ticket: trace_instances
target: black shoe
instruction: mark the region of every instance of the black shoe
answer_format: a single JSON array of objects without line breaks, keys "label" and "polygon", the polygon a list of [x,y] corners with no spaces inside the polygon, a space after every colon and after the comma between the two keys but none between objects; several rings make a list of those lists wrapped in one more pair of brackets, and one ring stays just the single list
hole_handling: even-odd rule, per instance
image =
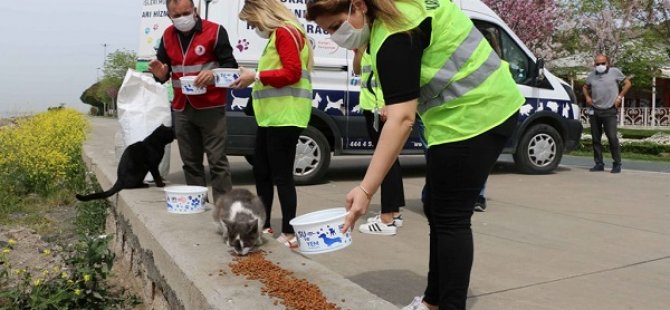
[{"label": "black shoe", "polygon": [[484,212],[486,208],[486,199],[484,196],[480,195],[476,200],[474,206],[474,211],[480,212]]},{"label": "black shoe", "polygon": [[604,171],[604,164],[596,164],[595,166],[589,169],[589,171],[594,172],[600,171]]},{"label": "black shoe", "polygon": [[621,164],[614,164],[611,170],[611,173],[620,173],[621,171]]}]

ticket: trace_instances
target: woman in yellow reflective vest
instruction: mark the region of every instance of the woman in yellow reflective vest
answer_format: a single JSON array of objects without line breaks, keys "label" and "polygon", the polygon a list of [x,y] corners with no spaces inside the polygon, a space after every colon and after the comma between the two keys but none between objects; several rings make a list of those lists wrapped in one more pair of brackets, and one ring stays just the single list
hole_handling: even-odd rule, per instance
[{"label": "woman in yellow reflective vest", "polygon": [[257,71],[240,67],[240,78],[233,83],[233,88],[245,88],[253,83],[252,94],[253,108],[258,127],[254,156],[253,168],[257,192],[266,208],[266,220],[262,232],[272,234],[270,223],[274,189],[276,185],[282,213],[282,233],[277,240],[289,247],[298,247],[293,228],[288,222],[296,216],[297,198],[293,175],[293,167],[299,135],[308,124],[311,112],[312,89],[310,75],[312,60],[311,48],[306,39],[305,31],[296,18],[279,0],[247,0],[239,15],[240,19],[255,27],[258,35],[269,40],[259,60]]},{"label": "woman in yellow reflective vest", "polygon": [[465,309],[473,256],[473,242],[470,224],[474,203],[492,167],[514,129],[518,110],[524,101],[510,73],[508,64],[500,59],[469,18],[449,0],[307,0],[307,17],[329,32],[332,40],[342,47],[352,49],[366,46],[370,50],[372,71],[381,86],[387,111],[386,123],[381,133],[379,143],[363,180],[346,195],[346,206],[349,211],[343,229],[350,229],[359,217],[366,213],[371,199],[409,136],[417,111],[425,125],[425,137],[428,143],[426,180],[428,195],[424,208],[430,227],[430,251],[428,281],[423,297],[417,297],[405,309]]}]

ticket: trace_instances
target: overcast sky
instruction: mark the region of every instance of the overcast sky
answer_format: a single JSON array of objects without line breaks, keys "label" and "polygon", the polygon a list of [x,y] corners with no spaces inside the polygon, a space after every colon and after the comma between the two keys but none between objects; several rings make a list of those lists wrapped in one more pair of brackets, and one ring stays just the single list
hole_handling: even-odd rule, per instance
[{"label": "overcast sky", "polygon": [[119,50],[137,51],[139,41],[142,0],[101,1],[95,0],[22,0],[3,4],[0,26],[2,37],[0,48],[0,117],[19,113],[44,111],[48,107],[62,103],[82,111],[87,111],[90,106],[82,103],[79,99],[82,92],[97,80],[97,68],[102,67],[105,50],[103,43],[107,44],[107,53]]}]

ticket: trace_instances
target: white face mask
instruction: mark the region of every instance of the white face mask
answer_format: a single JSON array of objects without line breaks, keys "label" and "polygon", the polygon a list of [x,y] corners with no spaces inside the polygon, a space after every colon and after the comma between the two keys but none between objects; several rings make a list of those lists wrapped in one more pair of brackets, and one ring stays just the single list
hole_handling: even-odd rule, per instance
[{"label": "white face mask", "polygon": [[257,27],[253,30],[255,30],[256,34],[260,37],[264,39],[268,39],[270,36],[270,31],[262,31]]},{"label": "white face mask", "polygon": [[176,18],[172,19],[174,25],[176,29],[182,32],[189,32],[195,27],[196,21],[194,17],[194,16],[193,12],[192,14],[183,16]]},{"label": "white face mask", "polygon": [[341,47],[348,49],[353,49],[361,47],[368,43],[370,35],[370,29],[368,24],[366,20],[364,20],[364,25],[362,29],[357,29],[353,27],[349,20],[351,16],[351,3],[350,5],[347,20],[343,22],[340,26],[330,37],[335,43]]},{"label": "white face mask", "polygon": [[595,68],[596,72],[600,73],[604,73],[607,69],[607,66],[605,65],[597,65]]}]

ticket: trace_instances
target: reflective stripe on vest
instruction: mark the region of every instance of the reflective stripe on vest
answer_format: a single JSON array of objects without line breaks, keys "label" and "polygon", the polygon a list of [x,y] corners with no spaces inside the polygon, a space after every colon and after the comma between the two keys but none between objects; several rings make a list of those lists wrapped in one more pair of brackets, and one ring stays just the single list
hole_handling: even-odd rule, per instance
[{"label": "reflective stripe on vest", "polygon": [[[312,91],[302,89],[289,87],[277,88],[267,88],[260,90],[253,91],[254,96],[258,99],[266,99],[276,97],[280,97],[289,96],[303,98],[312,99]],[[311,83],[311,77],[310,73],[306,70],[302,70],[301,79],[305,79]]]},{"label": "reflective stripe on vest", "polygon": [[207,70],[211,70],[219,67],[219,66],[218,62],[209,62],[204,64],[198,65],[190,65],[188,66],[176,65],[172,67],[172,71],[176,73],[188,74],[199,73],[200,71]]},{"label": "reflective stripe on vest", "polygon": [[472,27],[467,37],[454,52],[446,63],[435,75],[428,83],[421,87],[420,92],[420,102],[424,102],[436,97],[441,91],[445,89],[452,78],[468,60],[479,45],[483,37],[476,27]]},{"label": "reflective stripe on vest", "polygon": [[[423,93],[419,101],[420,103],[417,108],[420,113],[423,113],[429,109],[462,96],[482,83],[498,69],[501,63],[500,59],[494,51],[491,51],[486,61],[475,71],[466,77],[450,84],[445,88],[436,96],[434,96],[429,99],[423,97]],[[441,83],[445,84],[449,83],[449,79],[457,72],[448,72],[447,66],[451,64],[449,61],[438,73],[438,75],[444,73],[446,78],[447,75],[448,79],[442,80],[436,75],[427,86],[431,84],[437,84]]]},{"label": "reflective stripe on vest", "polygon": [[[366,65],[361,68],[361,75],[366,74],[368,74],[372,72],[372,68],[370,65]],[[378,84],[374,78],[375,77],[373,77],[370,82],[370,86],[374,88],[378,86]],[[363,81],[362,79],[361,83],[367,83],[367,81]]]},{"label": "reflective stripe on vest", "polygon": [[276,88],[268,88],[256,91],[253,91],[254,99],[266,99],[279,97],[283,97],[287,96],[299,98],[305,98],[311,100],[312,98],[312,91],[286,86],[288,87]]}]

